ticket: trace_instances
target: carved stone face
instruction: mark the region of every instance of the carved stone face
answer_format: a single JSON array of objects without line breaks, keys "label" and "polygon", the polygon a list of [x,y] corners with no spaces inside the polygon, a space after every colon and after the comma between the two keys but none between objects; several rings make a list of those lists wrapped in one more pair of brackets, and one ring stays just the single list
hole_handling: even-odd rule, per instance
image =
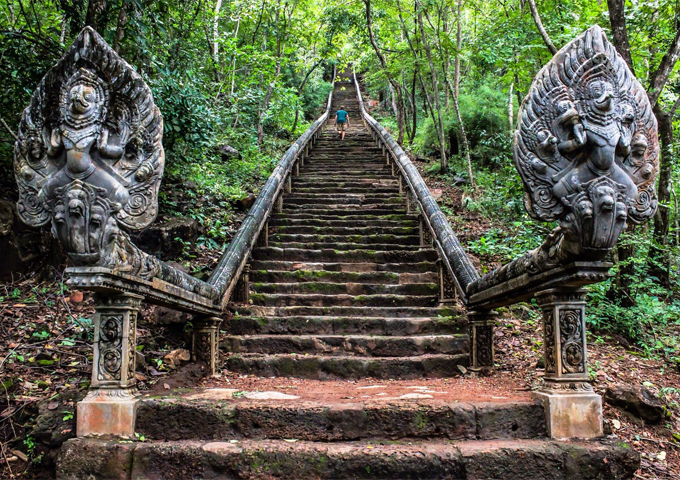
[{"label": "carved stone face", "polygon": [[69,93],[70,109],[74,117],[88,117],[98,113],[100,105],[98,105],[98,94],[92,86],[82,83],[77,84],[73,85]]},{"label": "carved stone face", "polygon": [[53,230],[69,255],[77,265],[93,265],[106,253],[104,251],[118,231],[108,205],[108,201],[98,197],[96,191],[88,185],[77,181],[57,191],[58,195],[53,224]]},{"label": "carved stone face", "polygon": [[593,107],[598,111],[606,113],[612,110],[613,106],[614,91],[613,87],[609,82],[601,80],[595,80],[589,84],[588,89]]}]

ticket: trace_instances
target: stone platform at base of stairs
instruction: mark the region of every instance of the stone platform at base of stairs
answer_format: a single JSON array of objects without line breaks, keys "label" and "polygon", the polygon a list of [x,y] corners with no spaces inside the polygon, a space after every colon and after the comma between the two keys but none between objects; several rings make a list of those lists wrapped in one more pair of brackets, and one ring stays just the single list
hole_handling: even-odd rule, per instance
[{"label": "stone platform at base of stairs", "polygon": [[372,379],[327,381],[230,375],[204,381],[205,388],[151,391],[137,400],[134,440],[117,441],[85,436],[65,443],[58,462],[59,479],[239,479],[421,479],[630,479],[640,463],[636,451],[614,438],[585,441],[556,441],[548,438],[544,405],[529,392],[516,390],[511,382],[493,377],[404,380],[382,380]]},{"label": "stone platform at base of stairs", "polygon": [[563,442],[539,440],[436,441],[428,440],[420,441],[316,442],[288,440],[247,440],[228,442],[199,441],[157,442],[123,442],[94,439],[72,439],[64,445],[58,467],[60,479],[165,479],[169,480],[248,479],[374,479],[414,479],[557,480],[622,479],[631,478],[640,462],[630,448],[615,441]]}]

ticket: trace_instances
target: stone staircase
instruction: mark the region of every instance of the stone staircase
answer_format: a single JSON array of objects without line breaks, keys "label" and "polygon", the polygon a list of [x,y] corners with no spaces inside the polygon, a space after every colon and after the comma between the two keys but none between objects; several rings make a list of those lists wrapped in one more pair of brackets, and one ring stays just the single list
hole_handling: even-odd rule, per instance
[{"label": "stone staircase", "polygon": [[223,326],[229,334],[221,340],[228,370],[242,374],[212,382],[212,388],[171,391],[141,397],[136,410],[136,442],[84,437],[65,442],[57,465],[58,479],[248,479],[335,480],[374,479],[575,480],[632,478],[640,459],[632,449],[616,439],[591,441],[555,441],[546,437],[545,410],[524,391],[498,396],[492,379],[484,388],[484,379],[461,378],[459,365],[467,365],[469,346],[465,317],[459,307],[439,306],[437,254],[431,247],[421,248],[417,216],[409,215],[397,180],[360,120],[353,83],[336,83],[333,110],[344,104],[353,124],[343,142],[330,124],[283,198],[283,212],[271,215],[267,246],[253,250],[250,275],[252,304]]},{"label": "stone staircase", "polygon": [[231,371],[266,376],[291,376],[316,379],[373,377],[382,378],[450,377],[461,374],[458,365],[468,365],[469,338],[465,330],[465,320],[458,308],[439,307],[437,254],[431,246],[421,247],[418,216],[407,214],[406,199],[390,166],[362,123],[356,91],[352,82],[345,81],[336,83],[332,113],[343,107],[349,112],[351,125],[343,142],[333,124],[329,124],[292,183],[292,191],[283,196],[283,211],[272,215],[269,224],[269,244],[253,250],[250,275],[252,315],[239,318],[226,327],[231,335],[223,340],[223,349],[231,354],[226,367]]}]

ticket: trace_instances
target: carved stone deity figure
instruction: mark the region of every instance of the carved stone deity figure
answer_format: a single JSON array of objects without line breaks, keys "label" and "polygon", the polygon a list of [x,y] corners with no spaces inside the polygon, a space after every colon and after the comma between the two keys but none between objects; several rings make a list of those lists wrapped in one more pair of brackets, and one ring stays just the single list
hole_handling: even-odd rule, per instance
[{"label": "carved stone deity figure", "polygon": [[658,170],[658,144],[657,125],[645,91],[597,24],[569,43],[539,72],[521,108],[515,139],[515,162],[524,183],[526,211],[534,218],[545,221],[560,220],[560,225],[553,234],[543,262],[560,261],[578,255],[580,259],[602,259],[613,246],[628,222],[640,223],[652,218],[657,206],[654,183]]},{"label": "carved stone deity figure", "polygon": [[468,294],[476,293],[527,273],[536,274],[573,261],[602,261],[611,250],[628,223],[641,223],[653,217],[657,207],[655,188],[659,153],[657,124],[645,91],[599,26],[595,25],[563,47],[538,74],[521,106],[514,144],[514,160],[524,184],[526,209],[533,218],[548,222],[558,220],[559,224],[540,247],[488,274],[468,286]]},{"label": "carved stone deity figure", "polygon": [[139,230],[149,225],[157,214],[157,195],[163,172],[162,118],[149,89],[140,76],[106,44],[94,30],[86,28],[80,34],[62,60],[47,73],[36,90],[29,106],[24,112],[15,149],[15,173],[19,188],[18,214],[29,225],[40,226],[52,221],[53,232],[76,265],[131,269],[135,273],[156,274],[159,268],[130,242],[125,230]]}]

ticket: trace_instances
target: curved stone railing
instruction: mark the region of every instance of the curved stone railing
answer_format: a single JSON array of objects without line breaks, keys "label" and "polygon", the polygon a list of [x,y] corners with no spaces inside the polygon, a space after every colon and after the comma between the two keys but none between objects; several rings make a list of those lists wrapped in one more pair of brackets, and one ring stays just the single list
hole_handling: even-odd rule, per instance
[{"label": "curved stone railing", "polygon": [[363,120],[372,131],[380,144],[390,152],[412,196],[414,202],[417,206],[422,215],[422,219],[432,235],[434,244],[442,261],[444,267],[454,282],[458,293],[465,302],[467,301],[467,286],[478,279],[479,275],[448,222],[444,214],[439,207],[417,169],[403,150],[382,125],[378,122],[367,112],[362,97],[355,71],[354,79]]},{"label": "curved stone railing", "polygon": [[208,283],[215,287],[220,294],[220,304],[222,308],[226,306],[240,278],[247,263],[248,258],[280,195],[300,156],[305,154],[309,145],[319,136],[322,127],[329,118],[333,92],[331,89],[325,111],[298,139],[286,152],[264,186],[238,231],[232,240],[228,249],[221,258],[216,268],[208,279]]}]

